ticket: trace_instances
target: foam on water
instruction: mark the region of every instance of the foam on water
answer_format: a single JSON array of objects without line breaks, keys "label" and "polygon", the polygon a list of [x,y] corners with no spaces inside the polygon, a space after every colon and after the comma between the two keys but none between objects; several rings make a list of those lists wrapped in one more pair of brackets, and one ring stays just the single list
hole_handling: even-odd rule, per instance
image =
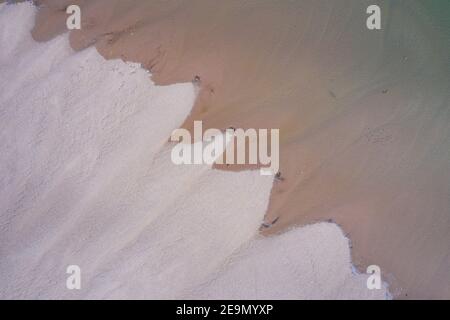
[{"label": "foam on water", "polygon": [[[348,243],[338,227],[330,224],[319,224],[294,230],[280,236],[261,239],[255,237],[268,204],[273,178],[260,175],[258,170],[237,173],[214,170],[206,165],[172,165],[167,139],[188,115],[195,100],[195,89],[191,83],[157,87],[149,80],[149,74],[138,65],[115,60],[104,60],[93,47],[76,53],[69,46],[67,34],[41,45],[33,41],[29,34],[34,22],[35,8],[24,2],[18,5],[0,5],[0,139],[0,298],[323,298],[384,297],[386,289],[370,291],[365,287],[365,275],[352,275]],[[66,266],[80,265],[82,273],[82,290],[67,290],[66,285]]]}]

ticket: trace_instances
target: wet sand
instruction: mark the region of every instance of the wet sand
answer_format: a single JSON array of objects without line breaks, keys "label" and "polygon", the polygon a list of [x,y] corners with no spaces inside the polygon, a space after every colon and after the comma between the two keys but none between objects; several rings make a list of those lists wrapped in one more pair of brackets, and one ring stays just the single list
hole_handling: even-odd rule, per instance
[{"label": "wet sand", "polygon": [[[193,110],[183,127],[192,128],[192,120],[203,120],[205,127],[280,128],[280,171],[285,179],[274,184],[266,221],[280,220],[263,234],[271,235],[295,226],[330,219],[341,225],[352,241],[352,260],[363,270],[369,264],[380,265],[384,277],[391,285],[391,292],[399,298],[450,298],[449,270],[450,266],[450,155],[449,60],[449,25],[445,23],[445,12],[450,12],[444,1],[429,3],[425,1],[274,1],[147,1],[93,0],[87,1],[36,1],[41,8],[32,34],[35,40],[45,41],[65,31],[65,9],[68,4],[80,4],[82,11],[82,30],[71,32],[71,46],[78,51],[93,44],[106,59],[118,58],[142,63],[152,74],[157,85],[191,81],[197,74],[201,79],[201,90]],[[366,9],[369,4],[379,4],[382,9],[382,31],[370,31],[365,27]],[[220,169],[239,170],[247,168],[231,166]]]}]

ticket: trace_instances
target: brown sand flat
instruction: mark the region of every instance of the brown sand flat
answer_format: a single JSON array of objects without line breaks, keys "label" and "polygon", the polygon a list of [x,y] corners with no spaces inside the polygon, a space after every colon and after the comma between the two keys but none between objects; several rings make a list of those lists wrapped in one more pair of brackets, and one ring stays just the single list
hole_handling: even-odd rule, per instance
[{"label": "brown sand flat", "polygon": [[[238,0],[233,1],[185,0],[148,1],[130,0],[37,0],[40,10],[32,36],[39,41],[45,41],[65,31],[65,9],[68,4],[80,4],[82,11],[82,30],[70,33],[71,44],[76,51],[94,44],[104,57],[140,62],[152,72],[154,81],[159,84],[191,81],[195,75],[201,76],[202,89],[190,118],[186,120],[185,127],[192,128],[192,120],[203,120],[205,127],[280,128],[281,171],[285,181],[275,182],[267,217],[268,222],[280,216],[278,223],[264,233],[277,233],[291,226],[332,219],[341,225],[353,241],[353,261],[363,269],[366,265],[377,264],[398,298],[450,298],[450,105],[449,25],[431,16],[435,9],[427,1],[300,0],[296,1]],[[365,28],[366,8],[371,4],[381,5],[383,31],[370,31]],[[222,169],[234,170],[243,168],[230,166]]]}]

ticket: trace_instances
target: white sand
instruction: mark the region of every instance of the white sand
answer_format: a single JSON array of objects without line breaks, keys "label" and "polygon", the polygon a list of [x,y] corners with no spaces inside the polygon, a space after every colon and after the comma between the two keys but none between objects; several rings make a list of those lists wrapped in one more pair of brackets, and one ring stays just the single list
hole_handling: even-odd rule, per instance
[{"label": "white sand", "polygon": [[250,243],[248,247],[238,253],[224,272],[214,276],[206,285],[200,286],[194,294],[194,298],[211,299],[353,299],[382,299],[388,297],[388,293],[384,287],[380,290],[366,290],[367,275],[352,273],[350,266],[351,262],[348,242],[337,225],[330,223],[319,223],[295,229],[278,236],[258,239]]},{"label": "white sand", "polygon": [[[0,7],[0,136],[0,298],[210,298],[384,298],[387,290],[370,291],[366,288],[364,275],[351,275],[351,264],[347,240],[337,226],[329,224],[311,225],[274,238],[254,239],[267,208],[273,178],[261,176],[258,170],[241,172],[223,172],[206,166],[174,166],[170,160],[170,146],[166,142],[172,130],[180,125],[191,110],[196,95],[192,83],[157,87],[150,81],[148,73],[137,65],[102,58],[93,47],[74,54],[65,35],[43,44],[34,43],[29,34],[36,11],[28,4]],[[82,290],[66,290],[66,266],[78,264],[82,271]]]}]

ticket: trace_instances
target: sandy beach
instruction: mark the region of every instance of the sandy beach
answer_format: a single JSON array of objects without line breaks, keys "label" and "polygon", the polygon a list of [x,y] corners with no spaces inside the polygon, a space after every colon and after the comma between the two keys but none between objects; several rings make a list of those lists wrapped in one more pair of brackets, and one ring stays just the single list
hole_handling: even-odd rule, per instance
[{"label": "sandy beach", "polygon": [[[192,130],[193,120],[202,120],[205,128],[280,128],[280,170],[284,179],[273,183],[265,219],[270,222],[278,218],[276,224],[262,232],[262,240],[277,236],[286,237],[298,227],[322,221],[336,221],[351,241],[351,259],[362,273],[369,264],[379,265],[390,292],[398,299],[450,299],[450,239],[450,43],[449,4],[445,1],[381,1],[351,0],[245,1],[171,0],[167,1],[111,0],[39,0],[36,21],[31,33],[35,41],[46,43],[67,32],[65,7],[69,4],[78,4],[82,11],[82,29],[69,32],[70,48],[80,52],[93,46],[105,59],[140,63],[150,74],[156,86],[165,86],[191,82],[196,75],[201,79],[200,91],[191,111],[179,116],[180,126]],[[366,28],[366,7],[377,3],[382,9],[382,29],[374,31]],[[255,173],[247,166],[216,166],[212,172],[234,171],[243,175]],[[250,179],[249,188],[257,188],[259,183]],[[236,271],[230,270],[218,283]]]},{"label": "sandy beach", "polygon": [[[372,289],[372,275],[357,272],[351,261],[350,241],[337,224],[330,222],[312,224],[272,237],[262,237],[258,232],[264,220],[274,180],[273,175],[261,175],[258,170],[223,171],[212,168],[218,153],[208,162],[195,165],[177,164],[173,159],[174,144],[167,141],[167,136],[178,130],[191,111],[198,95],[198,85],[190,82],[161,86],[150,80],[151,73],[139,64],[115,59],[105,60],[93,46],[77,52],[71,48],[67,32],[46,42],[36,42],[31,36],[37,11],[29,2],[16,5],[0,5],[0,88],[0,134],[2,138],[0,182],[0,299],[303,299],[391,299],[386,283],[377,276]],[[209,147],[211,142],[201,141],[192,144],[191,140],[183,146],[195,150]]]}]

